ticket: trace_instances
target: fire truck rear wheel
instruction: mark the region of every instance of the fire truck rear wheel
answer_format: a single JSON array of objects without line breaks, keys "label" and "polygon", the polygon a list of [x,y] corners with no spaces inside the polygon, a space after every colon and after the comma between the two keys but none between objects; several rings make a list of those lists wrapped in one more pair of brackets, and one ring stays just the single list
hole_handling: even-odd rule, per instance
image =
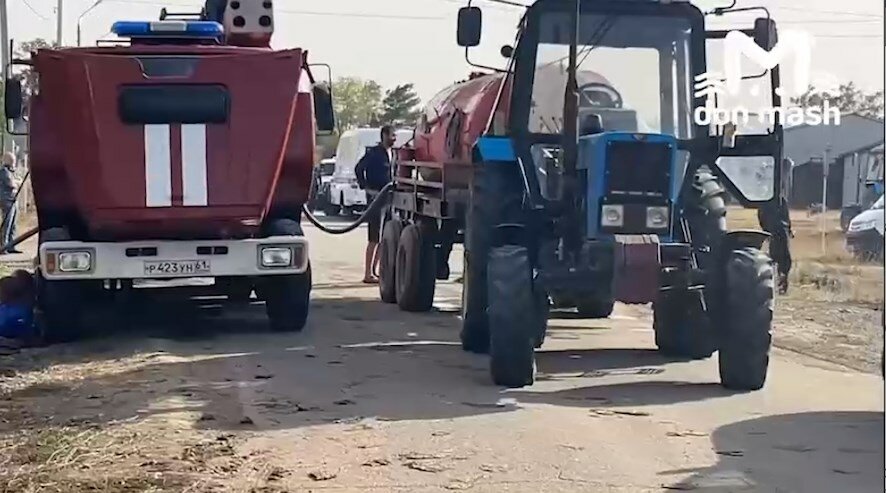
[{"label": "fire truck rear wheel", "polygon": [[536,370],[534,350],[539,338],[539,310],[537,293],[533,288],[532,270],[527,249],[521,246],[507,245],[494,248],[490,251],[488,269],[488,283],[490,346],[490,368],[493,382],[497,385],[513,388],[523,387],[533,384]]},{"label": "fire truck rear wheel", "polygon": [[379,247],[379,288],[381,300],[386,303],[397,303],[396,280],[396,265],[399,240],[403,229],[403,223],[397,219],[393,219],[386,222],[384,226]]},{"label": "fire truck rear wheel", "polygon": [[433,243],[429,234],[419,224],[409,224],[402,230],[397,250],[397,260],[395,268],[397,302],[401,310],[409,312],[426,312],[432,309],[435,286],[436,257]]},{"label": "fire truck rear wheel", "polygon": [[746,247],[732,250],[726,259],[724,292],[719,293],[724,310],[715,313],[721,333],[719,355],[719,367],[722,386],[736,390],[759,390],[765,383],[768,369],[773,307],[774,277],[772,263],[768,256],[756,248]]},{"label": "fire truck rear wheel", "polygon": [[[303,274],[266,276],[257,287],[260,292],[260,297],[265,301],[266,309],[272,331],[280,332],[297,332],[302,330],[307,322],[312,284],[311,263]],[[269,225],[267,232],[268,236],[282,235],[303,236],[301,226],[293,220],[284,219],[275,221]]]},{"label": "fire truck rear wheel", "polygon": [[[37,322],[44,341],[50,344],[72,342],[82,336],[82,326],[83,304],[87,300],[81,287],[85,283],[78,281],[69,281],[47,280],[38,267],[35,278],[37,290]],[[39,233],[39,243],[50,241],[66,241],[72,239],[66,228],[50,228]]]}]

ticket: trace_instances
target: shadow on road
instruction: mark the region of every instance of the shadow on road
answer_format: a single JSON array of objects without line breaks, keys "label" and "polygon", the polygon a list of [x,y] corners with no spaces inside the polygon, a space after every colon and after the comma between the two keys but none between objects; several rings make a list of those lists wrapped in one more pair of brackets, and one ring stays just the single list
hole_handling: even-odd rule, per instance
[{"label": "shadow on road", "polygon": [[[538,353],[539,383],[554,380],[584,386],[549,392],[526,390],[507,392],[491,385],[487,357],[463,353],[458,340],[459,319],[450,312],[411,314],[375,300],[355,298],[320,298],[313,301],[310,321],[304,333],[269,333],[263,307],[260,303],[221,310],[219,305],[162,304],[130,316],[131,326],[98,326],[92,341],[45,350],[16,369],[23,372],[59,364],[53,351],[60,351],[66,364],[88,362],[75,379],[64,379],[61,385],[27,387],[8,396],[32,423],[67,424],[72,420],[98,424],[185,411],[193,413],[198,427],[206,429],[287,429],[373,417],[382,420],[433,420],[514,411],[524,402],[588,407],[674,403],[731,395],[718,386],[655,381],[588,386],[589,379],[619,374],[644,376],[660,374],[668,360],[647,349],[542,350]],[[93,349],[100,342],[105,351]],[[502,399],[516,396],[516,403]]]},{"label": "shadow on road", "polygon": [[699,470],[661,471],[662,478],[692,474],[689,479],[669,484],[668,489],[709,493],[722,493],[738,491],[793,491],[806,493],[871,492],[884,490],[884,414],[872,412],[847,412],[833,411],[778,415],[733,423],[717,429],[711,436],[712,448],[719,458],[716,466]]}]

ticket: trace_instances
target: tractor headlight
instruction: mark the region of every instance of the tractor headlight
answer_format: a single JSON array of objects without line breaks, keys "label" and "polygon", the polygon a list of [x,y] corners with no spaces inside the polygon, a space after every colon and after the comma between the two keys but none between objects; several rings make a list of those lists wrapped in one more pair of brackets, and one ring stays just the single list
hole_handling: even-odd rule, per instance
[{"label": "tractor headlight", "polygon": [[624,225],[624,205],[614,205],[608,204],[601,207],[601,226],[606,227],[620,227]]},{"label": "tractor headlight", "polygon": [[669,225],[669,209],[665,206],[653,206],[651,207],[647,207],[646,212],[646,227],[650,229],[666,229]]}]

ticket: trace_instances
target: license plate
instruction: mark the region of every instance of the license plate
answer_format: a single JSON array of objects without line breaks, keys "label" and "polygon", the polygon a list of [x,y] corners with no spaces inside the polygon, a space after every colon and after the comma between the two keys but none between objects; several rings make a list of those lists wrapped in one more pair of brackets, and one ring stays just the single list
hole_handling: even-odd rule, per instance
[{"label": "license plate", "polygon": [[210,260],[180,260],[178,261],[148,261],[144,262],[144,271],[146,276],[168,276],[189,275],[187,276],[206,274],[210,273]]}]

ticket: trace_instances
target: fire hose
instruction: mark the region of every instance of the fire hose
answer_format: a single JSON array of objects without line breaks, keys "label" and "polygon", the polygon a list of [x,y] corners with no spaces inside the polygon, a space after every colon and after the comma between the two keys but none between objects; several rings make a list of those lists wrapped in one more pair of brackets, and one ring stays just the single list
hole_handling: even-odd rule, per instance
[{"label": "fire hose", "polygon": [[384,206],[385,202],[393,187],[393,183],[390,183],[382,188],[372,202],[360,216],[353,223],[341,228],[331,228],[321,223],[311,212],[305,204],[303,207],[303,211],[309,222],[322,231],[329,234],[336,235],[344,234],[354,230],[367,220],[369,216]]},{"label": "fire hose", "polygon": [[[331,228],[321,223],[310,211],[307,206],[303,206],[303,211],[310,222],[317,228],[326,233],[336,235],[344,234],[354,230],[364,223],[368,217],[379,209],[384,206],[385,201],[392,188],[393,184],[388,184],[379,192],[373,201],[361,215],[352,223],[342,228]],[[7,244],[0,245],[0,251],[4,251],[8,249],[16,246],[37,234],[39,231],[39,227],[35,227],[20,235]],[[14,203],[16,203],[21,190],[21,186],[14,197]],[[28,175],[27,173],[22,181],[27,179]]]}]

